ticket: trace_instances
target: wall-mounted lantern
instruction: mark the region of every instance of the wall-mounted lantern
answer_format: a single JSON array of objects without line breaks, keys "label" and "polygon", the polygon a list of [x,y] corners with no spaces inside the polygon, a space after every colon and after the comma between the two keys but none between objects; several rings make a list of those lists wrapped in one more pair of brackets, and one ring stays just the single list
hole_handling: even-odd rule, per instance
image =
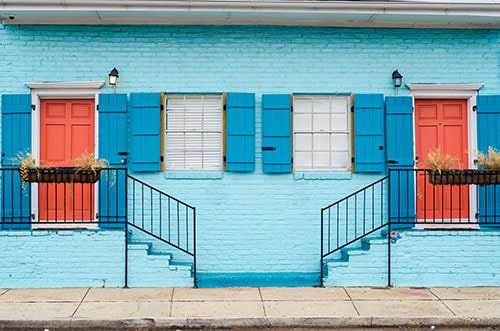
[{"label": "wall-mounted lantern", "polygon": [[399,88],[402,84],[402,80],[403,76],[399,73],[397,69],[392,73],[392,77],[393,83],[395,88]]},{"label": "wall-mounted lantern", "polygon": [[113,68],[109,74],[109,84],[112,86],[116,86],[117,80],[119,76],[118,74],[118,70],[115,68]]}]

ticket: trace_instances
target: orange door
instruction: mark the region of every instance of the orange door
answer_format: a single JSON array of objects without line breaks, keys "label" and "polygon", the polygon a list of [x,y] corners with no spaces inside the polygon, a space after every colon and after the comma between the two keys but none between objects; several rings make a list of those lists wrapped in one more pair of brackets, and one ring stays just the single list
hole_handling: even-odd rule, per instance
[{"label": "orange door", "polygon": [[[455,156],[461,161],[462,167],[467,168],[468,164],[467,157],[468,141],[467,100],[422,100],[416,99],[415,104],[416,151],[419,158],[418,167],[425,168],[428,152],[439,146],[442,154],[449,154]],[[464,219],[469,217],[468,188],[465,184],[460,186],[454,185],[432,185],[427,182],[421,172],[417,184],[417,219],[429,222],[445,219],[450,220]]]},{"label": "orange door", "polygon": [[[41,100],[40,127],[40,159],[41,165],[54,166],[73,166],[71,160],[77,158],[84,152],[94,152],[94,100],[85,100]],[[94,219],[94,185],[73,183],[65,184],[39,184],[39,219],[47,221],[78,221]]]}]

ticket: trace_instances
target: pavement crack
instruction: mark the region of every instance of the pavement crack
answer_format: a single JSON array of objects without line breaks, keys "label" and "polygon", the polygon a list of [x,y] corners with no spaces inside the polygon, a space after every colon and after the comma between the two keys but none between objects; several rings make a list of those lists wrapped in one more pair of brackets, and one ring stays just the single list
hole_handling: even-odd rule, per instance
[{"label": "pavement crack", "polygon": [[436,297],[439,302],[449,311],[451,312],[453,316],[457,316],[457,315],[443,300],[437,295],[433,292],[431,288],[429,288],[429,292]]},{"label": "pavement crack", "polygon": [[342,288],[346,294],[349,299],[350,302],[356,312],[358,316],[362,316],[361,315],[359,311],[354,302],[354,301],[349,293],[349,291],[347,291],[345,287],[342,287]]},{"label": "pavement crack", "polygon": [[261,288],[259,287],[258,286],[259,295],[261,300],[261,304],[263,309],[264,315],[264,317],[267,317],[267,314],[265,306],[264,301],[262,294]]},{"label": "pavement crack", "polygon": [[78,311],[82,304],[85,299],[90,291],[90,287],[89,287],[83,296],[78,305],[73,312],[71,316],[72,319],[75,315],[77,311]]},{"label": "pavement crack", "polygon": [[170,302],[169,313],[169,317],[172,317],[172,313],[174,301],[174,294],[175,288],[176,287],[172,288],[172,290],[170,294]]}]

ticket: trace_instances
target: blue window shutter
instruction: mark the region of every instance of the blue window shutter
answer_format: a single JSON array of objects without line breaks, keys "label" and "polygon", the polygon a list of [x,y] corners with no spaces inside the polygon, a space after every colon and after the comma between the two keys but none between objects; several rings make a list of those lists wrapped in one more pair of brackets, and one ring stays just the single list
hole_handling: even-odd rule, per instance
[{"label": "blue window shutter", "polygon": [[[111,169],[121,168],[126,169],[121,159],[126,158],[127,148],[128,123],[127,108],[127,94],[99,94],[99,157],[109,161]],[[101,174],[101,178],[98,183],[99,187],[99,216],[100,226],[107,226],[114,222],[123,222],[126,217],[126,174],[124,170],[106,170]]]},{"label": "blue window shutter", "polygon": [[160,93],[132,93],[130,97],[131,111],[131,158],[130,169],[135,172],[156,171],[160,171]]},{"label": "blue window shutter", "polygon": [[359,94],[354,96],[354,150],[355,172],[383,172],[385,169],[385,158],[384,143],[385,139],[384,132],[384,96],[381,94]]},{"label": "blue window shutter", "polygon": [[[488,147],[492,147],[496,149],[500,149],[500,95],[492,95],[488,96],[477,96],[477,132],[478,150],[484,153],[488,153]],[[500,185],[487,185],[485,186],[479,186],[478,191],[479,218],[478,222],[488,226],[500,226],[500,200]]]},{"label": "blue window shutter", "polygon": [[99,157],[107,159],[112,167],[120,166],[123,165],[121,161],[127,155],[119,155],[128,152],[127,141],[128,130],[127,99],[127,94],[99,94]]},{"label": "blue window shutter", "polygon": [[251,93],[227,93],[226,110],[226,171],[238,171],[247,172],[254,171],[255,167],[255,94]]},{"label": "blue window shutter", "polygon": [[[31,191],[29,183],[24,190],[23,188],[18,171],[7,170],[17,168],[19,163],[14,160],[19,152],[31,152],[32,127],[31,124],[32,118],[31,99],[31,95],[27,94],[21,95],[2,95],[2,166],[7,169],[1,175],[2,185],[1,189],[2,197],[2,228],[29,228],[30,224],[31,210]],[[7,224],[10,223],[21,223],[25,222],[28,224]]]},{"label": "blue window shutter", "polygon": [[407,192],[415,192],[415,185],[414,183],[415,173],[412,171],[414,167],[413,138],[413,101],[411,97],[405,96],[399,97],[386,97],[385,101],[386,105],[387,164],[389,169],[390,201],[390,216],[391,220],[399,222],[391,226],[394,228],[411,227],[414,225],[416,216],[415,209],[415,203],[413,195]]},{"label": "blue window shutter", "polygon": [[292,168],[291,143],[291,96],[286,94],[262,95],[262,147],[263,173],[282,173],[291,172]]}]

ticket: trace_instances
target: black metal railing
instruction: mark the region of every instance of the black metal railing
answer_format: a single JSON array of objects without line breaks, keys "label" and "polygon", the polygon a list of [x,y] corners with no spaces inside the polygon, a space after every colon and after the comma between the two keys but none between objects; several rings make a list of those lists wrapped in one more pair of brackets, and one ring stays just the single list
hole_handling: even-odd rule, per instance
[{"label": "black metal railing", "polygon": [[162,241],[170,246],[187,254],[192,257],[193,261],[194,286],[196,286],[196,208],[181,201],[132,176],[128,176],[129,183],[128,204],[128,226],[138,229],[150,236]]},{"label": "black metal railing", "polygon": [[119,228],[125,230],[125,286],[128,286],[128,228],[132,227],[190,256],[193,261],[194,284],[196,287],[196,209],[140,180],[129,175],[126,168],[106,168],[101,170],[99,179],[96,183],[62,182],[23,182],[17,168],[1,168],[0,173],[0,207],[0,229],[28,229],[32,228],[47,229],[73,228],[79,225],[95,224],[102,228]]},{"label": "black metal railing", "polygon": [[[418,226],[436,227],[453,230],[460,226],[500,226],[500,171],[496,173],[489,172],[482,177],[480,173],[462,172],[458,171],[441,173],[423,169],[389,169],[387,176],[356,192],[326,207],[321,209],[321,285],[323,284],[324,266],[324,258],[346,247],[379,230],[387,232],[389,239],[393,239],[393,235],[398,235],[393,230]],[[388,285],[391,285],[391,241],[387,239],[388,259]]]},{"label": "black metal railing", "polygon": [[[388,177],[384,177],[377,181],[328,206],[321,209],[321,266],[323,266],[323,260],[330,255],[351,244],[379,230],[386,225],[388,185]],[[321,267],[321,273],[320,278],[323,282],[323,267]]]},{"label": "black metal railing", "polygon": [[[417,224],[465,224],[500,225],[500,185],[489,184],[492,174],[487,174],[478,181],[462,172],[458,171],[443,173],[435,172],[425,169],[390,169],[389,174],[390,183],[389,216],[390,225],[398,227]],[[483,184],[475,184],[479,181]]]},{"label": "black metal railing", "polygon": [[107,168],[99,170],[100,179],[97,183],[63,180],[59,177],[53,176],[52,180],[40,179],[41,181],[26,182],[22,180],[17,168],[1,168],[0,172],[1,180],[1,196],[0,227],[5,229],[12,228],[30,228],[31,226],[42,227],[50,224],[57,225],[78,223],[83,224],[98,223],[99,225],[122,224],[126,222],[127,209],[126,196],[127,187],[125,179],[127,175],[125,168]]}]

